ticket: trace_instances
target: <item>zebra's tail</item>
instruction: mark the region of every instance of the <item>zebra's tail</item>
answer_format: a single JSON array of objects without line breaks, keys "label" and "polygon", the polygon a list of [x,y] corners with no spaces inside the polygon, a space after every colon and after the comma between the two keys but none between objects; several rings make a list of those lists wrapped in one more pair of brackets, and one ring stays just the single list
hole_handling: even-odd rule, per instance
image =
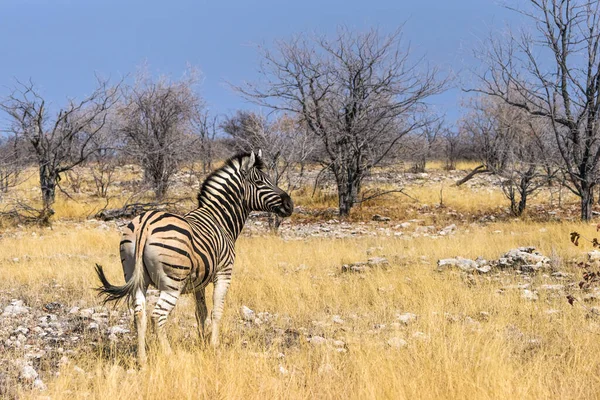
[{"label": "zebra's tail", "polygon": [[133,273],[131,278],[127,281],[125,285],[119,286],[112,285],[105,276],[102,265],[96,264],[96,272],[101,282],[102,286],[97,288],[100,296],[105,296],[104,303],[111,301],[115,301],[118,302],[126,296],[128,302],[132,307],[135,294],[138,289],[143,287],[144,273],[142,257],[143,259],[143,250],[146,243],[147,235],[140,229],[137,233],[135,249],[135,264]]}]

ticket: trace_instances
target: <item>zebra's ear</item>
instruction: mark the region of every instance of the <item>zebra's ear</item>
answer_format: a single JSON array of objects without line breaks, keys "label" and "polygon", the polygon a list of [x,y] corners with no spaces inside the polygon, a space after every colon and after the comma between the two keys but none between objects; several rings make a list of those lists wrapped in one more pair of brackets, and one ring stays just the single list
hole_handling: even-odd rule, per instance
[{"label": "zebra's ear", "polygon": [[256,159],[255,153],[252,151],[249,157],[243,159],[241,167],[242,171],[246,172],[248,171],[254,166]]}]

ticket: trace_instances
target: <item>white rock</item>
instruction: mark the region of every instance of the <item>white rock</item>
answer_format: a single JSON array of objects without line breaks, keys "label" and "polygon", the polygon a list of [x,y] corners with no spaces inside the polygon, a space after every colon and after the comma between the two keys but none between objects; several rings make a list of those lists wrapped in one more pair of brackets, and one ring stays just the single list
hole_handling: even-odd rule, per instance
[{"label": "white rock", "polygon": [[38,374],[36,370],[31,366],[29,365],[25,365],[21,370],[20,374],[20,378],[25,381],[28,382],[32,382],[38,378]]},{"label": "white rock", "polygon": [[281,365],[279,365],[279,372],[283,375],[288,375],[289,373],[289,372],[286,368]]},{"label": "white rock", "polygon": [[39,391],[43,391],[47,390],[47,386],[45,384],[42,380],[38,378],[33,381],[33,388],[39,390]]},{"label": "white rock", "polygon": [[524,289],[521,296],[522,298],[527,300],[534,301],[538,300],[538,296],[536,292],[526,289]]},{"label": "white rock", "polygon": [[244,320],[250,322],[254,321],[255,317],[255,312],[246,306],[244,306],[246,305],[242,306],[240,312]]},{"label": "white rock", "polygon": [[2,316],[7,316],[25,314],[29,312],[29,307],[24,306],[24,304],[22,300],[13,300],[10,305],[6,306],[4,309]]},{"label": "white rock", "polygon": [[317,346],[325,344],[327,341],[326,339],[320,336],[313,336],[308,339],[308,341],[313,345],[317,345]]},{"label": "white rock", "polygon": [[587,253],[588,261],[589,262],[600,262],[600,251],[596,250],[594,250]]},{"label": "white rock", "polygon": [[344,320],[338,315],[334,315],[332,318],[332,322],[336,324],[344,324]]},{"label": "white rock", "polygon": [[554,291],[558,291],[564,289],[564,285],[558,284],[544,284],[539,286],[539,289],[543,290]]},{"label": "white rock", "polygon": [[438,234],[443,236],[452,234],[456,232],[457,226],[454,224],[450,224],[452,225],[447,226],[440,231],[439,230]]},{"label": "white rock", "polygon": [[406,325],[416,320],[417,319],[417,315],[412,313],[404,313],[402,314],[398,314],[396,317],[400,322]]},{"label": "white rock", "polygon": [[397,337],[393,337],[387,341],[387,343],[390,347],[397,348],[401,348],[406,346],[409,344],[404,339]]},{"label": "white rock", "polygon": [[468,272],[472,271],[479,267],[477,263],[473,260],[460,257],[445,259],[438,260],[437,266],[438,264],[438,270],[442,270],[446,267],[457,267],[463,271]]},{"label": "white rock", "polygon": [[428,336],[423,332],[417,331],[413,333],[412,337],[416,339],[423,340],[427,340],[428,338]]},{"label": "white rock", "polygon": [[318,374],[321,374],[319,375],[330,373],[334,371],[334,367],[331,364],[327,363],[322,365],[318,368]]},{"label": "white rock", "polygon": [[127,329],[117,325],[118,326],[113,326],[109,328],[109,334],[120,335],[131,332]]},{"label": "white rock", "polygon": [[80,367],[76,365],[73,368],[74,372],[81,374],[85,374],[85,370],[84,370]]}]

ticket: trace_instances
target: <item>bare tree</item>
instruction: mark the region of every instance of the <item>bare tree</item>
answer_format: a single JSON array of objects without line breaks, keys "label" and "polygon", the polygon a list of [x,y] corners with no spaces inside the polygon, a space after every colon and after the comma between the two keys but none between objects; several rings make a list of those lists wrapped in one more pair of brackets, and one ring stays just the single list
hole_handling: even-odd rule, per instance
[{"label": "bare tree", "polygon": [[457,161],[461,154],[461,146],[463,141],[463,137],[459,129],[449,127],[441,131],[441,142],[442,152],[444,156],[445,162],[444,168],[449,171],[451,170],[455,170]]},{"label": "bare tree", "polygon": [[509,32],[505,40],[492,37],[482,46],[479,55],[486,64],[487,70],[479,76],[484,86],[476,90],[499,98],[531,115],[546,118],[552,130],[563,164],[564,173],[568,179],[568,188],[581,199],[581,218],[588,221],[592,216],[593,189],[598,181],[598,168],[600,160],[600,139],[598,125],[600,106],[600,3],[596,1],[556,0],[527,0],[529,8],[516,10],[532,22],[535,28],[533,32],[524,29],[517,33]]},{"label": "bare tree", "polygon": [[[298,184],[298,180],[302,178],[304,166],[315,146],[307,136],[305,131],[295,120],[283,115],[270,122],[265,116],[251,112],[243,111],[238,111],[235,115],[227,118],[221,125],[224,132],[232,137],[234,148],[239,151],[250,151],[256,149],[262,149],[263,157],[274,183],[279,186],[285,187],[289,191],[294,190]],[[297,166],[300,172],[292,177],[291,173]]]},{"label": "bare tree", "polygon": [[[468,136],[475,152],[482,164],[473,171],[491,173],[500,178],[500,184],[504,194],[510,201],[510,210],[513,215],[520,216],[525,210],[528,198],[548,182],[556,171],[553,165],[553,148],[549,128],[542,118],[534,118],[523,111],[495,98],[477,98],[470,103],[470,111],[461,122],[461,128]],[[472,171],[467,177],[462,179],[460,183],[473,176]]]},{"label": "bare tree", "polygon": [[413,162],[413,171],[417,173],[421,172],[425,172],[427,163],[439,142],[441,133],[444,131],[444,121],[440,118],[433,118],[429,123],[425,124],[419,129],[414,132],[413,137],[412,146],[408,146],[410,149],[410,157]]},{"label": "bare tree", "polygon": [[144,170],[146,180],[150,181],[157,199],[161,200],[166,194],[171,178],[178,168],[179,164],[190,156],[190,150],[197,142],[197,137],[191,134],[192,130],[191,123],[198,108],[201,103],[201,98],[193,91],[197,81],[196,76],[193,72],[179,81],[171,81],[163,77],[155,81],[147,75],[143,73],[138,76],[134,85],[125,87],[123,91],[124,102],[119,111],[121,122],[121,131],[125,135],[127,144],[127,151],[138,159]]},{"label": "bare tree", "polygon": [[12,122],[10,131],[18,138],[23,139],[33,151],[38,167],[43,206],[39,216],[40,223],[49,223],[49,219],[54,213],[53,207],[56,189],[62,174],[81,164],[97,151],[93,139],[104,127],[110,109],[118,99],[118,87],[110,87],[106,81],[98,80],[98,86],[90,95],[80,101],[69,100],[68,104],[53,116],[44,99],[31,82],[23,83],[18,82],[12,93],[0,103],[0,109],[7,113]]},{"label": "bare tree", "polygon": [[409,61],[409,48],[401,44],[401,30],[389,35],[383,35],[376,29],[363,33],[354,33],[342,28],[332,40],[320,35],[309,41],[303,39],[306,35],[298,36],[291,40],[277,42],[274,51],[264,48],[260,49],[263,61],[259,71],[266,80],[258,84],[249,84],[237,88],[247,99],[264,106],[297,115],[323,147],[325,156],[322,165],[333,173],[337,184],[340,215],[346,216],[357,201],[363,179],[371,169],[385,159],[405,135],[423,124],[414,116],[425,108],[424,100],[444,89],[445,83],[437,80],[438,70],[428,70],[418,61],[413,63]]},{"label": "bare tree", "polygon": [[10,137],[0,138],[0,197],[12,187],[16,186],[21,181],[20,178],[29,161],[27,151],[15,135],[11,135]]},{"label": "bare tree", "polygon": [[198,138],[198,145],[197,156],[202,162],[203,173],[205,174],[212,171],[215,157],[215,143],[220,124],[218,115],[211,115],[209,111],[198,105],[191,121],[192,125],[192,131]]}]

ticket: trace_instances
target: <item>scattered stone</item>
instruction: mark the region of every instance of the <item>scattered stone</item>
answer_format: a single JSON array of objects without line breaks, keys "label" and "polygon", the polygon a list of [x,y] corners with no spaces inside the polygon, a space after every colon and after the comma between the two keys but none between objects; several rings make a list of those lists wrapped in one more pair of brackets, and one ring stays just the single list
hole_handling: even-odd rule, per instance
[{"label": "scattered stone", "polygon": [[376,214],[372,216],[372,220],[374,221],[383,222],[389,222],[391,219],[388,217],[377,214]]},{"label": "scattered stone", "polygon": [[402,314],[398,314],[396,317],[400,322],[406,325],[416,320],[417,319],[417,315],[412,313],[404,313]]},{"label": "scattered stone", "polygon": [[457,229],[457,226],[454,224],[450,224],[452,225],[447,226],[437,233],[440,235],[443,236],[454,234]]},{"label": "scattered stone", "polygon": [[73,367],[73,371],[79,374],[85,375],[84,374],[86,373],[85,370],[84,370],[80,367],[76,365]]},{"label": "scattered stone", "polygon": [[328,341],[324,338],[320,336],[313,336],[307,339],[310,344],[318,346],[325,344]]},{"label": "scattered stone", "polygon": [[332,322],[336,324],[344,324],[345,321],[338,315],[334,315],[332,318]]},{"label": "scattered stone", "polygon": [[393,348],[402,348],[407,346],[408,345],[407,341],[401,338],[397,337],[390,338],[387,342],[388,345]]},{"label": "scattered stone", "polygon": [[587,253],[588,261],[588,262],[592,263],[596,262],[600,262],[600,251],[596,250],[594,250]]},{"label": "scattered stone", "polygon": [[23,314],[25,314],[29,312],[29,307],[25,306],[24,307],[24,302],[21,300],[12,300],[10,304],[11,305],[6,306],[4,309],[2,316],[4,317],[9,316],[13,316]]},{"label": "scattered stone", "polygon": [[42,380],[38,378],[33,381],[33,388],[39,390],[39,391],[43,391],[47,390],[47,386],[46,385]]},{"label": "scattered stone", "polygon": [[279,365],[279,372],[283,375],[288,375],[289,373],[289,372],[286,368],[281,365]]},{"label": "scattered stone", "polygon": [[30,365],[26,365],[22,367],[22,368],[19,376],[21,380],[31,383],[38,378],[38,374],[36,370]]},{"label": "scattered stone", "polygon": [[536,301],[538,300],[538,296],[536,292],[526,289],[524,289],[521,295],[522,298],[531,301]]},{"label": "scattered stone", "polygon": [[539,286],[539,289],[543,290],[554,291],[564,290],[564,285],[558,284],[544,284]]},{"label": "scattered stone", "polygon": [[412,336],[414,339],[423,340],[427,340],[430,338],[423,332],[418,331],[414,332]]},{"label": "scattered stone", "polygon": [[368,271],[374,267],[384,266],[389,265],[389,261],[383,257],[373,257],[369,258],[367,262],[357,262],[349,264],[344,264],[342,267],[342,272],[356,272],[360,273]]},{"label": "scattered stone", "polygon": [[113,326],[109,328],[109,334],[120,335],[122,335],[130,332],[130,330],[122,327],[120,326]]},{"label": "scattered stone", "polygon": [[246,306],[242,306],[240,311],[243,319],[248,322],[250,322],[254,321],[255,317],[255,312]]},{"label": "scattered stone", "polygon": [[328,363],[324,363],[326,364],[322,364],[318,369],[318,374],[321,375],[330,373],[334,371],[334,367],[330,364]]},{"label": "scattered stone", "polygon": [[57,302],[50,302],[52,303],[48,303],[43,306],[43,310],[47,312],[54,313],[61,309],[63,306],[63,305]]},{"label": "scattered stone", "polygon": [[463,271],[468,272],[475,270],[478,266],[474,260],[468,259],[461,257],[454,258],[444,259],[438,260],[437,264],[438,268],[438,271],[441,271],[447,267],[456,267]]}]

